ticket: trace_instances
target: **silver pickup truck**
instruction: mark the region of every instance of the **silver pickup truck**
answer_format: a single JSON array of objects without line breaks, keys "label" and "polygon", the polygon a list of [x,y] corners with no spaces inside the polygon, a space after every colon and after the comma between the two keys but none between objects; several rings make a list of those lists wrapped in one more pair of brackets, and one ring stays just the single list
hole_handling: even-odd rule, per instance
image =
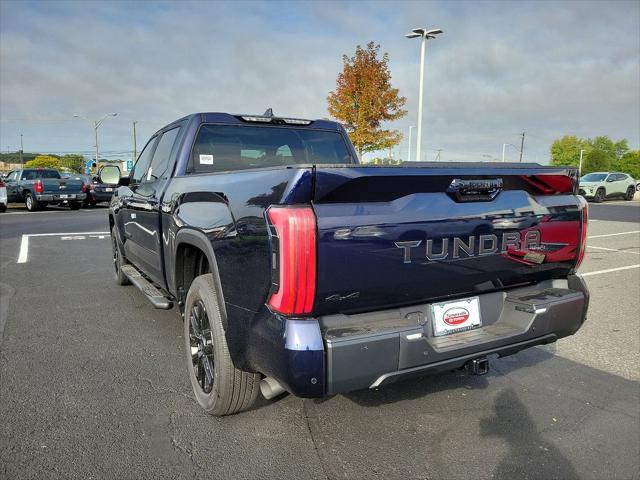
[{"label": "silver pickup truck", "polygon": [[21,169],[10,172],[6,180],[8,202],[24,202],[30,212],[44,207],[49,204],[60,204],[67,202],[70,209],[75,210],[79,209],[86,197],[87,186],[82,180],[68,179],[62,179],[58,171],[54,169],[32,168],[34,169]]}]

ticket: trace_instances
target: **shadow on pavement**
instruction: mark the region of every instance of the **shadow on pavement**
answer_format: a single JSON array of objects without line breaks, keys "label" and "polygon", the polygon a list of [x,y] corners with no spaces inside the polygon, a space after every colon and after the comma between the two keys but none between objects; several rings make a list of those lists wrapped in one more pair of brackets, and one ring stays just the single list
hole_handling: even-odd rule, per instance
[{"label": "shadow on pavement", "polygon": [[494,478],[503,479],[508,479],[529,477],[533,474],[537,478],[571,480],[580,478],[572,465],[556,446],[544,440],[538,430],[526,407],[511,387],[502,391],[495,400],[493,411],[494,415],[480,420],[480,436],[485,437],[497,436],[505,439],[508,445],[508,451],[503,454],[502,460],[493,473]]}]

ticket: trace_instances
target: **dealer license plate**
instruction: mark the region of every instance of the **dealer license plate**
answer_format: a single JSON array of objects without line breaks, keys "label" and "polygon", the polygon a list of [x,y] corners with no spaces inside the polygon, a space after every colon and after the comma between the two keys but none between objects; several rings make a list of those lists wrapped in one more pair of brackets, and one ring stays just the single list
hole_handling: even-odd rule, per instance
[{"label": "dealer license plate", "polygon": [[435,304],[431,305],[433,322],[434,336],[441,336],[477,328],[482,325],[478,297],[472,297],[466,299],[450,302]]},{"label": "dealer license plate", "polygon": [[108,192],[112,192],[113,190],[113,188],[105,188],[105,191]]},{"label": "dealer license plate", "polygon": [[62,199],[66,199],[69,198],[69,195],[63,194],[58,196],[60,197],[58,198]]}]

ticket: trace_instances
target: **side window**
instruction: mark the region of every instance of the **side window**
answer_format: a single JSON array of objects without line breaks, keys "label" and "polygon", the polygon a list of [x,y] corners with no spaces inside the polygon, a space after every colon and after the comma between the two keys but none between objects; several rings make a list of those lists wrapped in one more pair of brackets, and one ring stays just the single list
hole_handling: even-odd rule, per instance
[{"label": "side window", "polygon": [[7,180],[12,181],[13,181],[17,180],[18,174],[18,172],[17,171],[13,171],[8,175]]},{"label": "side window", "polygon": [[141,182],[154,182],[161,178],[166,178],[167,172],[171,157],[172,150],[179,132],[181,128],[177,127],[163,133],[158,143],[149,168]]},{"label": "side window", "polygon": [[154,149],[154,144],[155,146],[158,137],[151,137],[153,138],[149,141],[140,155],[134,167],[131,175],[131,179],[132,183],[136,184],[140,183],[146,174],[148,169],[151,162]]}]

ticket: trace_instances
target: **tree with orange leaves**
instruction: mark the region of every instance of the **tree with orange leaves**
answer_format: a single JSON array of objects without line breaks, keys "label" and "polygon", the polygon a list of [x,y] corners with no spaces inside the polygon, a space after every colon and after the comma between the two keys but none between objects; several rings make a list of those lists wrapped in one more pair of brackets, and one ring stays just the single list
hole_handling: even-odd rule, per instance
[{"label": "tree with orange leaves", "polygon": [[382,122],[395,120],[405,116],[407,112],[402,108],[406,102],[406,98],[399,95],[399,90],[391,87],[391,75],[388,65],[389,57],[387,53],[382,54],[382,59],[378,58],[380,46],[370,42],[364,50],[359,44],[353,57],[343,56],[343,70],[338,76],[335,89],[327,97],[329,114],[343,123],[360,157],[362,153],[390,148],[398,144],[403,137],[399,131],[382,128]]}]

